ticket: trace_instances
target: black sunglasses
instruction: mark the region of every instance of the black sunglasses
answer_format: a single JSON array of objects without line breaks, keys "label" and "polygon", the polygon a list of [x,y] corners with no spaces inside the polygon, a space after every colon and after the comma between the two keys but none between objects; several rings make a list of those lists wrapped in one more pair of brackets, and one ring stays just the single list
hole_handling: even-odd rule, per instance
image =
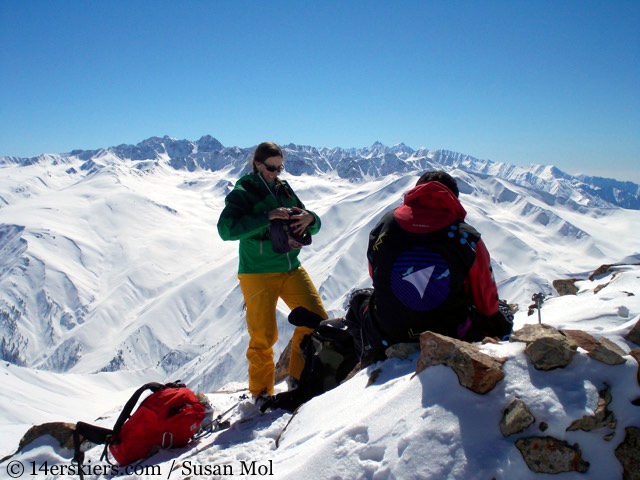
[{"label": "black sunglasses", "polygon": [[262,163],[262,164],[268,171],[273,173],[276,172],[281,173],[284,169],[285,168],[283,164],[276,166],[267,165],[266,163]]}]

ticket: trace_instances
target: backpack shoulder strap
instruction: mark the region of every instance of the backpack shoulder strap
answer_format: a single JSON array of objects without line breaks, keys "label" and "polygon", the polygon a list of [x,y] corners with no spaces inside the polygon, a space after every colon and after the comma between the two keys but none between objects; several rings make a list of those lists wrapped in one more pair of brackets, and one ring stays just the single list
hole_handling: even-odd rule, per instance
[{"label": "backpack shoulder strap", "polygon": [[124,407],[115,424],[114,425],[112,434],[116,436],[124,423],[130,416],[141,396],[146,390],[151,390],[153,393],[174,384],[169,384],[165,385],[157,382],[150,382],[137,389],[127,402]]},{"label": "backpack shoulder strap", "polygon": [[165,388],[181,388],[185,386],[180,380],[171,383],[163,384],[156,382],[150,382],[137,389],[126,403],[115,424],[113,429],[109,429],[93,425],[80,421],[76,423],[75,429],[73,434],[74,446],[74,461],[78,463],[80,479],[84,478],[82,467],[84,459],[84,454],[81,450],[81,436],[90,442],[96,444],[104,444],[105,448],[101,458],[107,458],[107,448],[108,444],[114,441],[123,424],[130,416],[141,396],[147,389],[156,392]]},{"label": "backpack shoulder strap", "polygon": [[113,431],[110,429],[105,428],[79,421],[77,422],[73,433],[74,453],[73,461],[75,461],[78,465],[78,472],[81,480],[84,480],[84,476],[82,467],[84,460],[84,453],[81,449],[81,435],[84,441],[85,440],[97,445],[104,444],[103,458],[106,457],[107,446],[112,439]]}]

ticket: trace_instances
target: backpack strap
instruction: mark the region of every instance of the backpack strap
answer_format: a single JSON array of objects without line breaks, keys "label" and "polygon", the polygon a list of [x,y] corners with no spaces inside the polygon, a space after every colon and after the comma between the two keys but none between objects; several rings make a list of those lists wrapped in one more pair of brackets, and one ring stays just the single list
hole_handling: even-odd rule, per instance
[{"label": "backpack strap", "polygon": [[113,430],[93,425],[81,421],[77,422],[73,433],[74,451],[74,455],[73,459],[78,465],[78,472],[81,480],[84,480],[83,468],[82,468],[84,460],[84,452],[81,451],[81,442],[80,438],[82,435],[83,439],[95,444],[104,444],[105,448],[103,454],[103,458],[106,454],[106,450],[109,443],[113,437]]},{"label": "backpack strap", "polygon": [[157,382],[150,382],[137,389],[127,402],[113,427],[113,436],[116,437],[125,422],[130,416],[141,396],[147,389],[155,392],[174,384],[167,384],[166,386]]},{"label": "backpack strap", "polygon": [[82,467],[84,459],[84,452],[80,450],[81,442],[80,436],[92,443],[105,445],[101,459],[109,460],[107,456],[107,449],[109,444],[117,441],[117,436],[123,425],[130,416],[141,396],[146,390],[150,390],[154,393],[165,388],[181,388],[185,386],[179,379],[177,381],[165,384],[154,382],[150,382],[137,389],[126,403],[113,428],[110,429],[89,424],[81,421],[77,422],[73,435],[74,447],[74,455],[73,460],[78,463],[78,469],[81,480],[85,479],[84,478]]}]

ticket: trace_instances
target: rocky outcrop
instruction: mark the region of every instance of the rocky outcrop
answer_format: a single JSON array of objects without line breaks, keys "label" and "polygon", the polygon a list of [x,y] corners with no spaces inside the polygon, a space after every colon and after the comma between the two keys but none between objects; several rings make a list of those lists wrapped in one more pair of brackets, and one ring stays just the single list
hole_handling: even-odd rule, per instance
[{"label": "rocky outcrop", "polygon": [[604,264],[595,269],[592,273],[588,278],[591,282],[609,273],[617,267],[624,267],[630,265],[638,265],[638,263],[616,263],[614,264]]},{"label": "rocky outcrop", "polygon": [[[573,422],[567,429],[567,431],[574,431],[576,430],[589,431],[607,428],[615,430],[616,426],[615,414],[608,408],[612,400],[611,390],[609,385],[605,384],[604,388],[600,390],[596,409],[593,415],[585,415],[580,419]],[[612,434],[608,434],[603,438],[608,441],[612,438]]]},{"label": "rocky outcrop", "polygon": [[568,337],[580,347],[587,351],[587,355],[603,363],[614,365],[625,363],[624,355],[626,355],[625,351],[611,340],[603,336],[598,340],[591,335],[585,332],[577,330],[563,330],[559,331]]},{"label": "rocky outcrop", "polygon": [[56,439],[61,447],[69,449],[73,449],[73,433],[75,429],[75,424],[64,422],[49,422],[31,427],[23,436],[19,443],[18,450],[19,452],[35,440],[43,436],[49,435]]},{"label": "rocky outcrop", "polygon": [[555,280],[551,283],[560,296],[569,295],[576,295],[578,292],[578,287],[574,284],[577,280],[576,278],[569,279]]},{"label": "rocky outcrop", "polygon": [[578,445],[570,445],[565,441],[559,440],[549,436],[544,437],[530,437],[522,438],[516,441],[516,446],[520,451],[527,465],[531,471],[538,473],[548,473],[552,474],[573,471],[583,473],[587,471],[589,467],[589,463],[584,460],[580,449]]},{"label": "rocky outcrop", "polygon": [[421,353],[418,359],[416,374],[430,366],[443,364],[453,369],[456,374],[461,385],[477,393],[483,394],[493,389],[504,376],[502,369],[503,359],[497,359],[482,353],[476,345],[427,331],[420,336],[420,345]]},{"label": "rocky outcrop", "polygon": [[291,355],[291,339],[281,354],[275,366],[275,382],[276,384],[284,380],[288,375],[288,371],[289,363]]},{"label": "rocky outcrop", "polygon": [[639,367],[637,373],[637,381],[640,386],[640,349],[634,349],[629,352],[630,356],[634,358],[639,365]]},{"label": "rocky outcrop", "polygon": [[421,350],[419,343],[398,343],[400,344],[395,344],[389,347],[385,350],[385,354],[387,358],[396,358],[405,359]]},{"label": "rocky outcrop", "polygon": [[503,412],[503,416],[500,422],[500,429],[504,437],[506,437],[523,431],[536,421],[535,419],[524,402],[520,399],[514,399],[505,409]]},{"label": "rocky outcrop", "polygon": [[615,450],[615,454],[623,468],[623,480],[640,480],[640,428],[636,427],[629,427],[625,429],[625,437],[623,441]]},{"label": "rocky outcrop", "polygon": [[[580,350],[580,354],[585,355],[612,367],[624,363],[631,357],[640,362],[640,349],[627,352],[621,347],[605,337],[596,338],[586,332],[575,330],[560,330],[546,324],[529,324],[512,334],[510,341],[526,343],[525,352],[529,360],[536,369],[545,371],[566,367]],[[590,464],[583,456],[579,443],[569,444],[566,440],[550,436],[523,435],[537,420],[522,398],[511,398],[503,409],[499,427],[503,437],[515,437],[514,442],[531,472],[554,474],[565,472],[583,473],[588,471]],[[420,338],[420,353],[415,371],[419,372],[433,365],[445,365],[453,369],[458,377],[459,383],[477,393],[487,393],[503,378],[502,366],[506,360],[494,358],[480,351],[479,344],[471,344],[426,331]],[[602,441],[611,441],[616,435],[617,420],[614,411],[610,409],[613,401],[611,386],[605,383],[592,403],[597,405],[592,413],[575,419],[567,425],[552,425],[557,432],[559,426],[566,431],[583,432],[603,431]],[[640,427],[625,427],[625,438],[616,448],[615,453],[624,470],[624,479],[640,479]],[[550,427],[548,421],[539,422],[538,430],[544,432]],[[637,379],[640,385],[640,368]]]},{"label": "rocky outcrop", "polygon": [[0,459],[0,464],[22,451],[34,441],[42,437],[49,436],[54,438],[60,447],[68,449],[74,449],[73,434],[75,430],[75,424],[66,422],[49,422],[43,424],[35,425],[28,429],[19,442],[18,447],[15,453]]},{"label": "rocky outcrop", "polygon": [[638,321],[631,329],[627,334],[625,337],[625,339],[630,341],[638,345],[640,345],[640,320],[638,320]]},{"label": "rocky outcrop", "polygon": [[550,326],[543,324],[527,324],[521,330],[514,332],[510,339],[511,342],[522,342],[526,343],[525,353],[532,363],[535,368],[539,370],[551,370],[557,368],[561,368],[569,365],[575,354],[577,349],[577,345],[556,329]]}]

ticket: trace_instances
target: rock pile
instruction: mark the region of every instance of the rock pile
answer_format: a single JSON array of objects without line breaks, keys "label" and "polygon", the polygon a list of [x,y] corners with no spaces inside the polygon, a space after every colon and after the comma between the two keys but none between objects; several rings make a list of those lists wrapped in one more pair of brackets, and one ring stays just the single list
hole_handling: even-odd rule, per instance
[{"label": "rock pile", "polygon": [[[526,342],[525,354],[535,369],[546,371],[565,367],[571,363],[579,348],[585,350],[587,355],[608,365],[615,365],[626,362],[625,355],[640,359],[640,348],[626,352],[613,342],[605,337],[597,339],[585,332],[573,330],[559,330],[546,324],[529,324],[512,334],[510,342]],[[472,344],[426,331],[420,338],[420,352],[416,369],[417,373],[432,365],[445,365],[454,370],[461,385],[478,394],[486,394],[504,377],[502,368],[505,358],[494,358],[482,352],[480,344]],[[518,438],[515,443],[529,469],[537,473],[586,472],[589,468],[589,462],[582,458],[580,446],[551,436],[530,435]],[[609,409],[612,399],[610,386],[606,384],[599,392],[594,413],[575,420],[566,427],[566,431],[577,431],[608,430],[603,436],[603,441],[610,441],[614,436],[617,423],[614,412]],[[625,438],[614,451],[624,471],[624,479],[640,479],[640,427],[632,426],[625,428]],[[525,403],[517,397],[503,408],[500,429],[505,438],[523,432],[537,421]],[[635,343],[640,337],[640,320],[624,338]],[[539,428],[542,432],[549,426],[540,421]],[[640,368],[637,376],[640,384]]]}]

